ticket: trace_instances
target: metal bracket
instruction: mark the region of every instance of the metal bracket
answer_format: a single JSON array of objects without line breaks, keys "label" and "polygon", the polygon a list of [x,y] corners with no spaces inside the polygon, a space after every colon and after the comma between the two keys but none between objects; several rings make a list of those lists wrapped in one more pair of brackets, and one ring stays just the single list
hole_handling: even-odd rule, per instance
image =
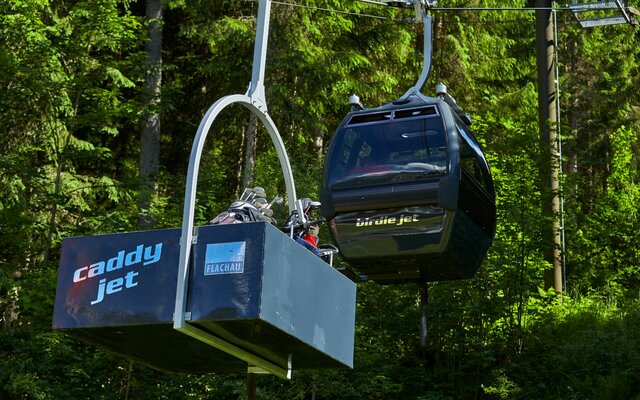
[{"label": "metal bracket", "polygon": [[417,83],[404,94],[399,100],[405,100],[413,95],[424,97],[420,91],[428,79],[431,70],[432,54],[432,25],[433,23],[431,15],[428,14],[428,11],[437,4],[437,0],[382,0],[378,1],[366,0],[360,0],[372,3],[404,8],[413,7],[415,11],[416,21],[422,21],[424,28],[424,44],[423,53],[424,59],[422,71]]},{"label": "metal bracket", "polygon": [[[606,1],[582,3],[575,2],[566,6],[574,15],[583,28],[589,28],[593,27],[628,23],[634,26],[638,26],[638,21],[629,14],[637,15],[637,10],[631,7],[627,8],[620,0],[614,0],[612,1]],[[601,11],[617,11],[620,13],[607,16],[600,16],[592,18],[581,18],[581,14],[585,13]]]},{"label": "metal bracket", "polygon": [[[206,331],[185,322],[191,318],[190,313],[186,312],[190,263],[192,246],[197,243],[197,231],[194,227],[195,199],[199,167],[205,140],[216,117],[225,108],[234,103],[240,103],[259,118],[268,131],[279,158],[285,181],[290,214],[298,205],[291,166],[281,137],[273,121],[267,113],[264,86],[264,75],[269,27],[269,19],[271,0],[259,0],[258,20],[251,85],[245,95],[230,95],[217,100],[209,109],[201,121],[192,146],[187,173],[181,235],[175,306],[173,317],[173,328],[192,337],[240,359],[267,372],[287,379],[291,377],[291,361],[287,369],[253,354]],[[302,215],[302,210],[298,209],[298,215]]]},{"label": "metal bracket", "polygon": [[[247,372],[247,373],[262,374],[267,374],[271,373],[270,371],[263,369],[264,368],[259,366],[253,365],[248,365]],[[289,354],[288,359],[287,375],[286,378],[289,379],[291,378],[292,366],[292,354]]]},{"label": "metal bracket", "polygon": [[259,2],[257,19],[258,23],[256,29],[256,36],[253,59],[252,76],[248,91],[246,95],[252,99],[252,103],[260,110],[266,114],[267,110],[265,97],[264,80],[267,48],[269,31],[270,17],[271,0],[260,0]]},{"label": "metal bracket", "polygon": [[[437,5],[437,0],[417,0],[414,2],[414,6],[416,9],[416,17],[419,21],[421,19],[422,15],[432,8]],[[420,11],[420,14],[418,14],[418,11]]]},{"label": "metal bracket", "polygon": [[251,367],[264,371],[263,373],[270,373],[284,379],[291,379],[292,371],[291,355],[286,368],[279,366],[272,362],[247,351],[196,326],[190,324],[186,324],[177,330],[209,345],[227,353],[244,361]]},{"label": "metal bracket", "polygon": [[430,74],[432,63],[432,46],[433,36],[432,38],[433,21],[432,16],[426,13],[421,11],[421,17],[424,25],[423,64],[421,74],[416,84],[403,95],[400,100],[404,100],[408,98],[412,95],[421,95],[421,89],[425,84]]},{"label": "metal bracket", "polygon": [[426,13],[426,11],[430,9],[437,4],[437,0],[387,0],[373,1],[365,0],[365,2],[369,2],[375,4],[385,5],[402,8],[407,8],[414,7],[416,17],[416,21],[422,20],[422,15]]}]

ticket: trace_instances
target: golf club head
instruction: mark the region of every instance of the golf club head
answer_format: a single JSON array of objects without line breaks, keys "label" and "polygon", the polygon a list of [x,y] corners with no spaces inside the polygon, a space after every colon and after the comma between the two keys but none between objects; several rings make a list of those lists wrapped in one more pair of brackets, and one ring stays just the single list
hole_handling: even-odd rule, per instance
[{"label": "golf club head", "polygon": [[263,187],[254,187],[253,190],[254,195],[257,197],[267,198],[266,197],[266,193]]},{"label": "golf club head", "polygon": [[259,208],[267,208],[268,204],[267,200],[265,198],[261,197],[256,197],[253,202],[256,207]]},{"label": "golf club head", "polygon": [[304,212],[307,213],[315,209],[318,209],[321,205],[322,204],[318,201],[314,201],[309,198],[303,198],[302,200],[302,204]]},{"label": "golf club head", "polygon": [[274,203],[281,204],[284,202],[284,199],[278,195],[277,194],[267,206],[267,208],[271,208],[271,207]]}]

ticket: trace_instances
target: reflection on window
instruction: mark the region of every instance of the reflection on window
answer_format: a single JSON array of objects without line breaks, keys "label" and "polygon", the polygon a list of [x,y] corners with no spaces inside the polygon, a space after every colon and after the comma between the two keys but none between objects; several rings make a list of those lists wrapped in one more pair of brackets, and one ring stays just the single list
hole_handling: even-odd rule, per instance
[{"label": "reflection on window", "polygon": [[491,184],[488,167],[483,157],[479,146],[461,123],[457,123],[459,143],[460,158],[461,166],[466,173],[470,176],[484,189],[489,193],[492,193]]},{"label": "reflection on window", "polygon": [[441,118],[429,117],[398,121],[388,121],[360,126],[346,127],[337,134],[336,143],[330,163],[329,178],[329,185],[352,186],[404,182],[427,179],[448,173],[448,155],[445,134]]}]

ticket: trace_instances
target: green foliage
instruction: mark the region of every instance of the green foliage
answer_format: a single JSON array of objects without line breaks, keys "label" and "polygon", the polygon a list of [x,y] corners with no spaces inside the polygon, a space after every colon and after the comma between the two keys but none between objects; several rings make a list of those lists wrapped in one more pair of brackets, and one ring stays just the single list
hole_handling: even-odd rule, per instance
[{"label": "green foliage", "polygon": [[585,219],[584,224],[576,230],[576,245],[574,258],[582,262],[581,267],[589,272],[579,278],[578,282],[592,286],[599,285],[605,286],[608,292],[614,295],[624,295],[636,298],[640,289],[637,283],[640,263],[637,232],[638,210],[637,204],[640,199],[640,187],[638,181],[638,143],[637,134],[628,128],[620,127],[610,138],[612,150],[610,174],[607,179],[604,196]]},{"label": "green foliage", "polygon": [[[530,328],[525,351],[514,356],[509,364],[495,373],[494,382],[484,390],[500,398],[512,398],[516,396],[528,398],[570,398],[574,399],[593,398],[635,398],[639,390],[636,365],[639,357],[636,340],[632,333],[637,325],[638,301],[621,308],[604,304],[601,299],[588,297],[576,299],[558,297],[553,302],[535,306],[546,314]],[[537,354],[536,358],[526,356],[530,353]],[[532,376],[536,377],[535,382],[531,382]]]},{"label": "green foliage", "polygon": [[[430,283],[428,357],[423,359],[419,335],[419,301],[415,285],[388,286],[366,283],[358,287],[355,365],[353,370],[295,371],[292,381],[260,376],[258,399],[394,399],[637,398],[640,393],[638,339],[640,258],[638,236],[640,104],[637,36],[621,25],[584,31],[564,13],[559,13],[560,63],[566,244],[568,294],[561,296],[540,289],[547,264],[543,255],[543,197],[539,162],[533,12],[434,10],[434,56],[432,77],[422,90],[429,95],[435,82],[445,82],[462,107],[473,115],[475,133],[486,151],[497,193],[498,223],[494,245],[477,276],[467,281]],[[109,0],[88,1],[26,0],[0,2],[0,311],[0,399],[122,399],[245,399],[245,375],[166,375],[86,345],[50,329],[60,243],[63,237],[133,230],[136,225],[139,116],[143,113],[144,20],[144,2]],[[347,109],[346,98],[355,92],[370,107],[399,97],[416,82],[423,58],[421,25],[405,22],[414,11],[343,0],[302,0],[295,6],[274,2],[265,83],[268,107],[288,150],[299,196],[317,197],[322,174],[322,153]],[[193,136],[208,107],[221,96],[245,92],[250,80],[257,2],[173,0],[166,2],[163,47],[161,166],[150,211],[158,228],[181,224],[185,174]],[[199,177],[195,223],[203,224],[228,206],[238,188],[248,111],[232,106],[217,118],[206,144]],[[286,191],[274,150],[267,133],[259,126],[255,181],[271,196]],[[522,7],[522,1],[450,1],[442,7]],[[275,214],[281,222],[288,212],[284,205]],[[326,12],[326,8],[344,10],[352,14]]]}]

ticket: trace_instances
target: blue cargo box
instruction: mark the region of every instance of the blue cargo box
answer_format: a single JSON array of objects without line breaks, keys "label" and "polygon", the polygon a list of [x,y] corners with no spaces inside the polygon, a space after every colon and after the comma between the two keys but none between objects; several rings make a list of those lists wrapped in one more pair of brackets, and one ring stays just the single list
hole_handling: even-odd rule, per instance
[{"label": "blue cargo box", "polygon": [[[354,283],[270,224],[264,223],[239,224],[196,227],[189,268],[185,318],[186,324],[284,369],[353,368],[353,360],[356,288]],[[181,229],[159,230],[69,238],[63,240],[53,321],[54,328],[162,371],[199,373],[247,371],[247,363],[229,352],[173,329]]]}]

